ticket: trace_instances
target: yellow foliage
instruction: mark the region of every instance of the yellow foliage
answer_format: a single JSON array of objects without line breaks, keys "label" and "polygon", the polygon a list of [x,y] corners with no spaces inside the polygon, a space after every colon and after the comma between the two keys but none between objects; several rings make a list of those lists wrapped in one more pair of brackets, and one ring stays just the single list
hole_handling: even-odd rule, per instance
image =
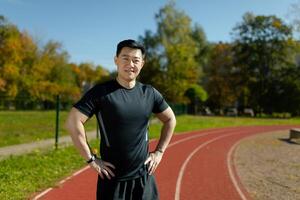
[{"label": "yellow foliage", "polygon": [[282,22],[281,24],[280,20],[274,20],[272,25],[274,25],[272,26],[278,29],[280,29],[282,26]]},{"label": "yellow foliage", "polygon": [[16,65],[10,64],[6,64],[8,65],[4,65],[2,69],[3,77],[4,75],[5,79],[10,80],[16,80],[18,78],[19,74],[19,69]]},{"label": "yellow foliage", "polygon": [[0,91],[5,91],[6,81],[4,79],[0,78]]}]

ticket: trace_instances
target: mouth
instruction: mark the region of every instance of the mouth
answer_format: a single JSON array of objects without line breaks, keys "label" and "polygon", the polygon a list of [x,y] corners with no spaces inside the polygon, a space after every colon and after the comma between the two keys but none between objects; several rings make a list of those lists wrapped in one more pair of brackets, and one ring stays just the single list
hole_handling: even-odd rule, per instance
[{"label": "mouth", "polygon": [[132,69],[128,69],[130,70],[125,70],[126,73],[134,73],[134,70]]}]

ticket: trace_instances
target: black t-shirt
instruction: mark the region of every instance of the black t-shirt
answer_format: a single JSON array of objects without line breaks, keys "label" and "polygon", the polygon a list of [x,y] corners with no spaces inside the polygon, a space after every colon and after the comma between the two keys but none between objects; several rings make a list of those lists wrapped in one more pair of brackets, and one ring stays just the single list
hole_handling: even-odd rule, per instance
[{"label": "black t-shirt", "polygon": [[168,105],[160,93],[156,89],[151,86],[137,82],[133,89],[128,89],[121,86],[115,79],[104,83],[96,85],[85,94],[74,106],[76,108],[84,114],[90,117],[95,114],[100,127],[101,139],[100,150],[101,158],[105,161],[111,162],[116,167],[115,171],[116,179],[121,180],[136,178],[146,173],[144,162],[148,155],[148,126],[151,113],[159,113],[164,111],[168,106]]}]

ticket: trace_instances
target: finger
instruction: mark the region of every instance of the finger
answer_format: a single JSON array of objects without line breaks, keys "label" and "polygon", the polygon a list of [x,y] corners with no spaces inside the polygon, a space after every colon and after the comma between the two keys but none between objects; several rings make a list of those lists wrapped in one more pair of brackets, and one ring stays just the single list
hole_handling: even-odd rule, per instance
[{"label": "finger", "polygon": [[150,173],[151,172],[153,167],[154,167],[154,162],[155,161],[151,160],[149,165],[148,172]]},{"label": "finger", "polygon": [[149,156],[144,163],[146,165],[152,160],[151,157],[152,156]]},{"label": "finger", "polygon": [[99,175],[101,178],[102,179],[104,179],[104,177],[100,169],[99,171],[97,171]]},{"label": "finger", "polygon": [[103,164],[106,166],[108,166],[114,169],[115,169],[115,166],[112,164],[108,162],[103,161]]},{"label": "finger", "polygon": [[111,177],[108,172],[104,169],[101,170],[104,175],[109,179],[111,179]]},{"label": "finger", "polygon": [[152,168],[151,169],[150,174],[149,172],[150,175],[153,174],[157,167],[157,165],[158,164],[154,163]]},{"label": "finger", "polygon": [[113,177],[115,177],[115,175],[111,169],[107,167],[103,168]]},{"label": "finger", "polygon": [[93,169],[98,173],[102,180],[103,178],[104,180],[104,177],[101,171],[101,168],[97,165],[93,165]]}]

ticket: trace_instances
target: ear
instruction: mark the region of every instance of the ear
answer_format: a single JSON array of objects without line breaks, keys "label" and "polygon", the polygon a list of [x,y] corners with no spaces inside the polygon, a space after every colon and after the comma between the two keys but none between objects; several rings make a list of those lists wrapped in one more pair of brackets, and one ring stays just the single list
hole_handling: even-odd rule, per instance
[{"label": "ear", "polygon": [[116,57],[115,55],[114,60],[115,65],[117,65],[117,55]]},{"label": "ear", "polygon": [[141,65],[141,69],[142,69],[145,63],[145,60],[143,58]]}]

